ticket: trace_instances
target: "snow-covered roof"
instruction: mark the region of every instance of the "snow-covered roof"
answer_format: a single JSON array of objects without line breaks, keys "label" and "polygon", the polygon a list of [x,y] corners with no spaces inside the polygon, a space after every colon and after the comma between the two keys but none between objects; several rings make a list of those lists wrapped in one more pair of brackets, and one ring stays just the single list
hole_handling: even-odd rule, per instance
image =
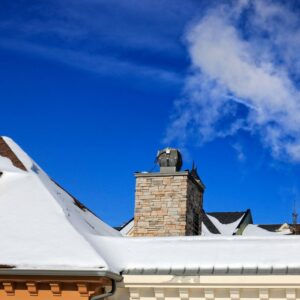
[{"label": "snow-covered roof", "polygon": [[242,212],[204,212],[202,215],[202,236],[221,235],[227,236],[230,235],[234,235],[238,230],[246,216],[249,215],[251,216],[250,209]]},{"label": "snow-covered roof", "polygon": [[73,270],[77,272],[85,270],[101,270],[114,272],[137,273],[199,274],[203,273],[216,274],[248,273],[253,274],[270,273],[300,273],[300,236],[229,237],[186,237],[136,238],[124,237],[118,232],[106,224],[85,208],[47,176],[41,168],[21,149],[10,138],[0,138],[0,200],[0,234],[1,238],[0,257],[0,274],[2,266],[11,267],[16,270]]},{"label": "snow-covered roof", "polygon": [[102,257],[97,248],[92,245],[92,237],[97,236],[120,236],[120,233],[103,222],[59,186],[16,144],[10,138],[2,137],[0,141],[0,170],[2,174],[0,178],[0,235],[1,239],[0,256],[0,265],[22,269],[86,269],[109,270],[109,265]]},{"label": "snow-covered roof", "polygon": [[215,217],[211,215],[207,214],[207,215],[210,220],[222,235],[233,235],[238,227],[243,217],[243,215],[235,221],[231,223],[226,224],[222,223]]},{"label": "snow-covered roof", "polygon": [[270,231],[263,228],[259,225],[252,224],[248,224],[244,230],[243,233],[244,236],[265,236],[284,235],[289,235],[292,233],[289,227],[287,228],[283,228],[282,230],[274,231]]},{"label": "snow-covered roof", "polygon": [[[202,219],[202,225],[201,223],[202,231],[201,236],[209,236],[217,234],[226,236],[235,234],[239,228],[243,221],[246,215],[251,214],[249,210],[239,212],[205,212],[201,215]],[[134,217],[124,224],[115,228],[118,230],[125,236],[129,236],[132,231],[134,224]]]},{"label": "snow-covered roof", "polygon": [[129,274],[176,274],[181,275],[206,274],[300,274],[300,238],[297,236],[283,236],[245,237],[241,236],[219,237],[206,237],[197,236],[193,237],[183,237],[141,238],[125,237],[121,238],[105,237],[101,237],[101,242],[103,253],[108,253],[112,263],[112,267]]},{"label": "snow-covered roof", "polygon": [[120,233],[124,236],[128,236],[129,233],[132,232],[134,225],[134,218],[133,218],[130,220],[122,226],[121,225],[119,232],[120,230]]}]

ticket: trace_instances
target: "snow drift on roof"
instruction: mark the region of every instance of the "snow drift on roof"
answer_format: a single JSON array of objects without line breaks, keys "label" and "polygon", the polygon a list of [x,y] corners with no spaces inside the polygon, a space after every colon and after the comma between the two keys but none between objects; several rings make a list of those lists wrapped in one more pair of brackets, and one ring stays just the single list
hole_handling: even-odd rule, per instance
[{"label": "snow drift on roof", "polygon": [[119,232],[107,225],[88,210],[80,208],[71,196],[51,180],[35,162],[18,146],[10,138],[1,138],[22,163],[27,171],[18,168],[6,157],[2,156],[0,151],[0,170],[3,174],[0,178],[0,234],[1,238],[0,257],[0,265],[10,265],[19,268],[58,268],[62,269],[71,268],[93,268],[106,269],[110,268],[95,247],[91,244],[90,237],[95,235],[100,236],[120,236]]},{"label": "snow drift on roof", "polygon": [[297,270],[299,275],[300,269],[300,255],[299,251],[300,243],[300,238],[296,236],[256,237],[245,237],[241,236],[227,237],[198,237],[191,237],[133,238],[127,237],[120,238],[106,237],[101,237],[98,241],[101,245],[103,257],[110,260],[112,268],[126,273],[141,274],[157,273],[178,274],[202,273],[215,274],[248,273],[255,274],[259,273],[272,274],[281,273],[285,274]]},{"label": "snow drift on roof", "polygon": [[[220,270],[227,274],[236,269],[243,273],[247,270],[269,270],[268,273],[282,270],[286,273],[295,268],[300,272],[300,238],[296,236],[254,237],[224,237],[212,238],[196,237],[134,238],[122,237],[120,233],[104,223],[51,180],[36,163],[11,140],[7,138],[2,138],[17,157],[18,161],[9,160],[10,155],[2,155],[0,146],[0,171],[4,173],[0,178],[0,234],[1,238],[0,257],[0,265],[14,266],[20,269],[107,270],[112,272],[155,273],[162,270],[168,273],[174,273],[187,274],[191,271],[198,273],[205,270],[212,274]],[[226,231],[231,232],[235,227],[231,224],[226,224]],[[216,221],[212,219],[219,228],[224,231]]]}]

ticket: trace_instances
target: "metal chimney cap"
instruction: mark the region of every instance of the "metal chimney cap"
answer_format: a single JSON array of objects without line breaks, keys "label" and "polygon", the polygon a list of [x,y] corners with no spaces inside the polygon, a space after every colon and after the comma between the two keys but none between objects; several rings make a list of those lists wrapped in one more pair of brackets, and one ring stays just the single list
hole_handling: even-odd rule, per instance
[{"label": "metal chimney cap", "polygon": [[158,151],[157,155],[156,160],[160,167],[160,172],[166,173],[167,172],[173,172],[180,171],[180,170],[182,166],[182,157],[180,151],[177,149],[168,147],[166,148]]}]

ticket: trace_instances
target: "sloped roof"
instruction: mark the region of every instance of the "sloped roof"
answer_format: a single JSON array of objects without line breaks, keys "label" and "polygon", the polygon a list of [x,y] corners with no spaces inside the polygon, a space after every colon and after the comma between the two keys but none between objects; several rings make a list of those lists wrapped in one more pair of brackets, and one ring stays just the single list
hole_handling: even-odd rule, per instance
[{"label": "sloped roof", "polygon": [[[16,155],[9,146],[8,144],[9,143],[8,139],[6,138],[0,137],[0,156],[8,158],[14,166],[21,169],[22,170],[27,171],[25,167],[18,157]],[[8,141],[8,143],[7,142]]]},{"label": "sloped roof", "polygon": [[11,153],[4,155],[0,153],[0,170],[3,174],[0,178],[0,234],[1,238],[0,257],[0,274],[2,266],[11,267],[17,270],[40,270],[53,271],[58,270],[93,271],[102,270],[138,274],[178,274],[182,275],[197,274],[280,274],[300,274],[300,236],[243,237],[239,236],[193,237],[131,238],[122,236],[86,209],[77,205],[72,197],[52,181],[34,161],[9,138],[2,138],[9,148],[23,165],[25,169],[19,167],[12,162]]},{"label": "sloped roof", "polygon": [[242,212],[207,212],[208,215],[212,216],[217,219],[219,219],[217,220],[223,224],[229,224],[234,222],[241,218],[246,212],[244,211],[240,211]]},{"label": "sloped roof", "polygon": [[206,231],[208,231],[207,233],[216,234],[221,234],[220,232],[213,223],[208,217],[206,213],[203,213],[202,216],[202,235],[204,235],[206,234]]},{"label": "sloped roof", "polygon": [[57,184],[17,145],[10,138],[0,137],[0,170],[2,174],[0,178],[0,234],[1,238],[0,257],[0,265],[8,266],[19,269],[86,269],[109,270],[109,266],[92,242],[93,236],[120,236],[119,232],[113,229],[94,215],[89,210]]},{"label": "sloped roof", "polygon": [[[109,253],[111,261],[122,272],[128,274],[172,274],[176,275],[217,274],[227,275],[234,274],[244,274],[248,275],[265,274],[300,274],[300,256],[299,252],[300,240],[299,236],[277,236],[250,237],[234,236],[200,237],[202,236],[186,237],[137,238],[127,237],[120,238],[104,237],[101,238],[103,253]],[[287,252],[290,255],[282,255]]]},{"label": "sloped roof", "polygon": [[232,235],[236,233],[240,226],[243,222],[244,218],[250,213],[250,210],[239,212],[203,212],[202,217],[202,235],[212,235],[216,234],[227,235]]},{"label": "sloped roof", "polygon": [[257,226],[261,228],[271,232],[275,232],[279,230],[282,225],[283,224],[258,224]]},{"label": "sloped roof", "polygon": [[290,235],[293,233],[292,232],[290,229],[288,224],[288,228],[284,229],[281,229],[282,225],[278,226],[278,227],[274,225],[276,224],[264,226],[253,224],[248,224],[244,230],[243,233],[244,236],[271,236],[286,235]]}]

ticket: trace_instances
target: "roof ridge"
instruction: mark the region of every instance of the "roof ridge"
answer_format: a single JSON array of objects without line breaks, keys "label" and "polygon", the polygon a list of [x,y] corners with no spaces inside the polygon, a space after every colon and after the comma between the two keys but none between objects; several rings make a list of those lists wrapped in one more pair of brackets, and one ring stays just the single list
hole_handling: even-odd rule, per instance
[{"label": "roof ridge", "polygon": [[247,211],[248,210],[244,210],[240,211],[220,211],[206,212],[207,214],[218,213],[246,213]]},{"label": "roof ridge", "polygon": [[28,171],[22,162],[17,156],[14,152],[6,142],[3,136],[0,136],[0,156],[6,157],[7,158],[11,161],[14,166],[22,170],[27,171]]}]

